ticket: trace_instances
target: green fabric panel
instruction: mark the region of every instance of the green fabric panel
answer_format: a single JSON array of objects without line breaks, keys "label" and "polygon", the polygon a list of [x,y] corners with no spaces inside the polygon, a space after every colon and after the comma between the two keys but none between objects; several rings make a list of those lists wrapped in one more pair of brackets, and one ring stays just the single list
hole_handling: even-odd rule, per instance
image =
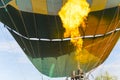
[{"label": "green fabric panel", "polygon": [[[73,61],[72,58],[74,56],[70,55],[72,56],[66,55],[56,58],[48,57],[50,58],[42,58],[44,59],[40,58],[35,58],[31,59],[32,62],[39,71],[48,76],[52,77],[56,77],[61,76],[62,77],[63,76],[67,76],[71,74],[69,73],[73,72],[71,71],[76,69],[76,62]],[[52,66],[52,70],[51,70],[51,66]],[[51,72],[49,71],[53,71]]]},{"label": "green fabric panel", "polygon": [[[71,53],[66,55],[60,56],[56,58],[52,57],[44,58],[36,58],[30,59],[31,61],[39,71],[46,75],[50,77],[57,77],[70,76],[73,70],[77,71],[78,67],[77,69],[77,62],[78,61],[74,60],[75,54],[76,53],[72,52]],[[84,72],[87,72],[92,69],[96,67],[97,66],[93,66],[96,64],[96,61],[93,60],[87,63],[80,63],[81,67]]]},{"label": "green fabric panel", "polygon": [[120,4],[120,0],[108,0],[106,6],[106,8],[110,8],[115,6],[119,6]]},{"label": "green fabric panel", "polygon": [[54,70],[55,64],[52,64],[50,68],[49,75],[51,77],[52,77]]},{"label": "green fabric panel", "polygon": [[60,9],[62,5],[62,0],[47,0],[46,3],[47,1],[48,14],[58,14],[58,12]]},{"label": "green fabric panel", "polygon": [[23,11],[32,12],[32,7],[31,0],[16,0],[16,4],[18,5],[19,9]]}]

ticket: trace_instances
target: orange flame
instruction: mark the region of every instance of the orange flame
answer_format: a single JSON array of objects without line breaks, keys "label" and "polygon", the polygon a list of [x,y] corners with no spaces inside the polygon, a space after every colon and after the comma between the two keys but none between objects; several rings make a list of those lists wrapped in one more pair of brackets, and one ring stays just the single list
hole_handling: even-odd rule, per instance
[{"label": "orange flame", "polygon": [[65,29],[64,37],[71,37],[71,41],[76,48],[76,59],[77,61],[81,60],[78,58],[80,58],[80,54],[82,50],[83,41],[82,38],[76,38],[78,37],[82,36],[81,35],[79,31],[79,27],[83,25],[81,24],[84,24],[84,20],[86,20],[86,18],[89,12],[90,12],[89,5],[86,0],[68,0],[66,3],[61,9],[58,14],[59,14],[60,17],[63,23],[63,26]]}]

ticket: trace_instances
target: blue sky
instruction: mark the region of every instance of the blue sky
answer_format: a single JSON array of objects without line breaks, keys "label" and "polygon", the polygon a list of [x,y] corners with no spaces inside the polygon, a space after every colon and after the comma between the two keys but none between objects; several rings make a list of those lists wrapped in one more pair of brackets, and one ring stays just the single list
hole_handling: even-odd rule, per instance
[{"label": "blue sky", "polygon": [[[0,23],[0,80],[43,80],[41,79],[46,80],[54,80],[43,75],[38,71],[37,70],[28,59],[24,53],[14,39],[6,29],[6,28],[3,27],[3,24]],[[104,73],[106,71],[107,71],[111,74],[113,74],[113,75],[118,77],[118,80],[120,80],[120,41],[119,39],[116,45],[112,51],[110,55],[106,61],[94,71],[92,73],[93,77],[94,76]],[[56,80],[64,80],[62,79],[53,79]],[[91,80],[93,80],[92,78]]]}]

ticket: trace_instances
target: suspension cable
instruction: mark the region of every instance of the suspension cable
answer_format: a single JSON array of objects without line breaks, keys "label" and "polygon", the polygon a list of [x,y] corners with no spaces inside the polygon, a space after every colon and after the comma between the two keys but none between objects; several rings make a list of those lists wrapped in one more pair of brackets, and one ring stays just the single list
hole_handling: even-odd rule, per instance
[{"label": "suspension cable", "polygon": [[[97,27],[94,33],[94,38],[92,39],[95,39],[95,36],[99,27],[100,27],[99,24],[101,23],[103,16],[103,15],[105,11],[105,9],[102,13],[101,17],[96,27]],[[88,68],[90,64],[90,61],[89,61],[87,66],[85,70],[85,72]],[[94,40],[92,40],[92,44],[94,44]],[[94,46],[90,48],[91,51],[93,47],[94,49]],[[89,54],[88,57],[89,59]]]},{"label": "suspension cable", "polygon": [[[26,23],[25,25],[24,19],[20,10],[18,9],[20,16],[21,19],[25,30],[27,36],[29,37],[29,32],[28,34]],[[31,41],[29,41],[30,46],[32,50],[31,50],[33,54],[33,56],[36,56],[32,45]]]},{"label": "suspension cable", "polygon": [[[109,47],[106,47],[105,50],[103,51],[103,55],[101,55],[101,57],[100,57],[99,61],[94,65],[94,67],[100,63],[100,60],[103,56],[105,51],[106,51],[106,49]],[[113,34],[115,35],[117,35],[117,34],[114,34],[114,32],[111,35],[108,42],[107,43],[109,42],[112,42],[112,41],[114,38],[112,37],[113,36]],[[115,27],[115,30],[120,23],[120,19],[117,24],[114,24],[114,26],[117,26]],[[118,17],[120,15],[116,13]],[[109,46],[110,44],[108,44],[108,45],[106,44],[105,45]],[[113,21],[111,22],[112,23]],[[119,11],[118,12],[119,13]],[[95,69],[93,71],[95,70]],[[113,20],[114,20],[114,19]],[[110,26],[110,25],[109,25]],[[115,36],[114,36],[115,37]],[[105,38],[104,39],[105,39]],[[111,38],[112,38],[112,39]],[[110,39],[111,39],[111,40]]]},{"label": "suspension cable", "polygon": [[[2,2],[5,7],[4,6],[5,10],[7,10],[7,11],[6,11],[10,19],[15,28],[18,33],[19,31],[12,17],[9,12],[8,12],[7,6],[6,6],[4,1],[2,0]],[[23,40],[22,37],[19,37],[23,44],[25,48],[29,54],[30,55],[31,55],[29,50]]]}]

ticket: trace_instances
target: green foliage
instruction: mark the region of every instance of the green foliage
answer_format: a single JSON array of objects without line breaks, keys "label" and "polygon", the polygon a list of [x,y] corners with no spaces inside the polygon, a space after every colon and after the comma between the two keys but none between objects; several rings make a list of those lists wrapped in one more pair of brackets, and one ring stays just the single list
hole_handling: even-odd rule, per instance
[{"label": "green foliage", "polygon": [[107,72],[103,73],[105,74],[101,74],[96,77],[95,80],[118,80],[116,76],[112,75]]}]

